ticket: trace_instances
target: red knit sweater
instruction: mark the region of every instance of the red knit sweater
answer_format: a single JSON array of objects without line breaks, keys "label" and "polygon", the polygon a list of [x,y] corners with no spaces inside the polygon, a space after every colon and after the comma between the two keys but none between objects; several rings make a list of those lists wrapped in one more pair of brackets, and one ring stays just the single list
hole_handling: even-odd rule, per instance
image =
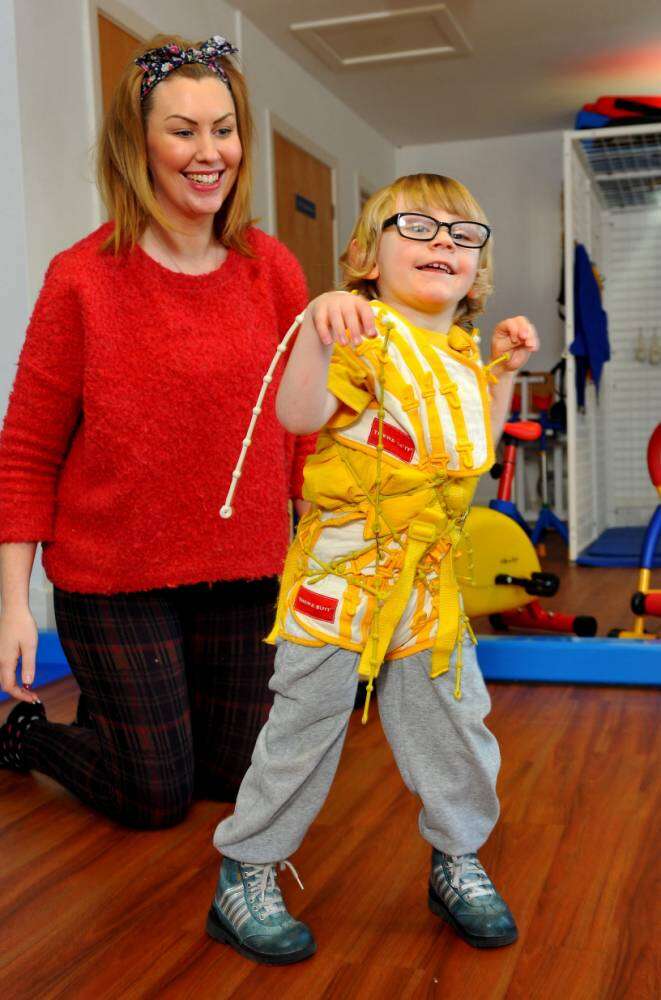
[{"label": "red knit sweater", "polygon": [[236,493],[234,518],[221,521],[219,514],[262,381],[279,340],[307,301],[305,280],[297,260],[279,241],[253,228],[248,235],[257,256],[253,260],[230,249],[224,265],[209,275],[193,276],[173,272],[159,265],[139,248],[117,257],[99,248],[111,227],[108,223],[52,260],[29,326],[0,441],[0,542],[43,541],[45,572],[58,587],[69,591],[115,593],[204,581],[258,578],[280,572],[288,542],[287,497],[300,495],[302,465],[313,444],[312,438],[294,439],[280,427],[273,411],[277,378],[269,389]]}]

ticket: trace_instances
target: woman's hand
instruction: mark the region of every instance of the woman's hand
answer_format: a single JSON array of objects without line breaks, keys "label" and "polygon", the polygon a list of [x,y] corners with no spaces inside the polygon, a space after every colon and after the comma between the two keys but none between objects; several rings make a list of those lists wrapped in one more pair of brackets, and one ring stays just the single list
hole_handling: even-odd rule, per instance
[{"label": "woman's hand", "polygon": [[513,372],[517,371],[525,365],[531,354],[539,349],[539,339],[535,328],[525,316],[519,316],[501,321],[493,330],[491,345],[491,356],[493,360],[506,353],[510,355],[507,361],[502,363],[501,370]]},{"label": "woman's hand", "polygon": [[309,318],[322,344],[328,346],[335,342],[344,346],[348,344],[358,346],[364,337],[374,338],[377,333],[372,310],[364,297],[343,291],[333,291],[321,295],[311,301],[306,310]]},{"label": "woman's hand", "polygon": [[38,629],[28,606],[17,610],[4,610],[0,616],[0,688],[12,697],[25,702],[34,703],[39,701],[36,694],[18,686],[16,678],[18,659],[22,657],[22,683],[32,685],[35,675],[35,664],[38,639]]}]

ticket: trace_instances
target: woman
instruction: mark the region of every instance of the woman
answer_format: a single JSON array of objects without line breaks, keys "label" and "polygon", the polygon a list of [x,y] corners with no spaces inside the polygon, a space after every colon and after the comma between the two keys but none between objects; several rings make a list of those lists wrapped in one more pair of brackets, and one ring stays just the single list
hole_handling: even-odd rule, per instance
[{"label": "woman", "polygon": [[[244,79],[230,58],[236,49],[218,35],[196,48],[183,38],[158,36],[123,74],[103,127],[99,145],[99,184],[111,221],[53,259],[29,327],[0,442],[0,673],[3,689],[20,701],[0,731],[0,766],[47,773],[86,803],[127,825],[158,828],[182,819],[194,795],[233,799],[268,711],[272,652],[260,641],[271,626],[279,572],[289,538],[287,499],[299,497],[302,464],[313,442],[288,436],[277,423],[270,393],[240,488],[241,503],[232,521],[218,517],[258,388],[278,342],[308,299],[301,267],[281,243],[249,225],[252,124]],[[52,725],[32,690],[37,632],[28,604],[30,573],[38,541],[43,545],[45,571],[53,583],[58,633],[87,709],[72,726]],[[22,657],[22,687],[15,680],[18,656]]]}]

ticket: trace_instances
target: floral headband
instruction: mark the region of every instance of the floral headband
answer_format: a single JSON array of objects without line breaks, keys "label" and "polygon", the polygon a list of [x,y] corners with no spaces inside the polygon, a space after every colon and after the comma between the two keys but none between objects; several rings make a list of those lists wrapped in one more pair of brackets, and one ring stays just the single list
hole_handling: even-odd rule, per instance
[{"label": "floral headband", "polygon": [[238,50],[234,45],[222,36],[216,34],[203,43],[198,48],[192,47],[184,51],[174,43],[150,50],[134,60],[144,71],[141,87],[141,100],[144,100],[153,88],[173,71],[186,64],[200,63],[206,65],[215,72],[231,91],[230,81],[226,72],[219,61],[221,57],[235,54]]}]

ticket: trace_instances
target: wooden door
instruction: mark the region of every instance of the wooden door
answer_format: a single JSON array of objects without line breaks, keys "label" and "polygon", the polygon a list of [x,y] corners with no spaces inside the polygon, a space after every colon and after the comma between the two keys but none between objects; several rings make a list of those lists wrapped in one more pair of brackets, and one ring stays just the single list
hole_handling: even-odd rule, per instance
[{"label": "wooden door", "polygon": [[334,211],[332,201],[331,171],[329,167],[278,133],[273,132],[278,237],[295,255],[301,263],[307,279],[311,298],[334,287],[334,259],[333,226]]},{"label": "wooden door", "polygon": [[141,44],[143,40],[119,27],[99,12],[98,17],[99,43],[103,112],[107,112],[112,95],[119,79],[127,65],[136,54],[136,50]]}]

